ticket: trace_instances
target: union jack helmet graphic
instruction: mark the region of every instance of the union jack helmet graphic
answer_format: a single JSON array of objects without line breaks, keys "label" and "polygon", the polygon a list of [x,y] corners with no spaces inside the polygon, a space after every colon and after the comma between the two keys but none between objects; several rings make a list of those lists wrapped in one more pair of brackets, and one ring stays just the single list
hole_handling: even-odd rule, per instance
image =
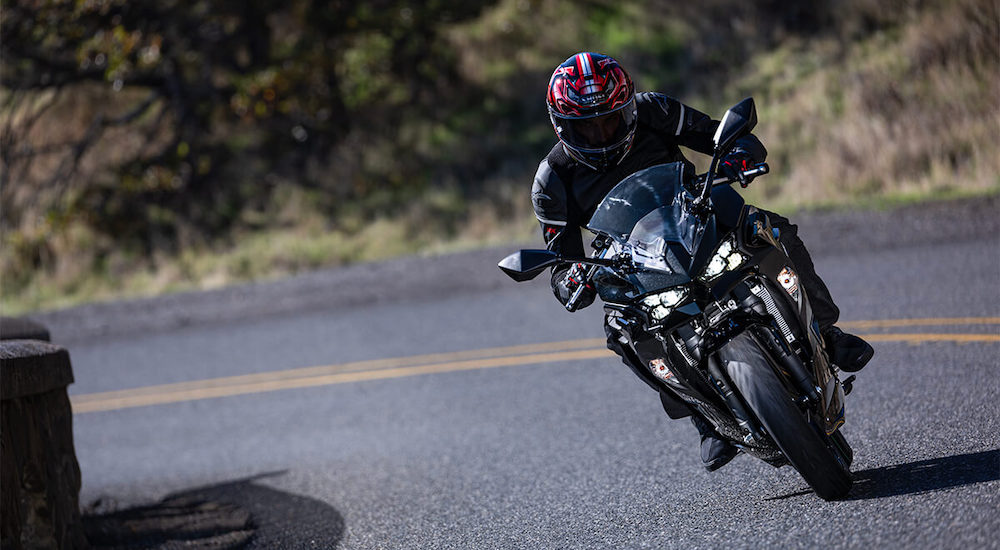
[{"label": "union jack helmet graphic", "polygon": [[630,77],[614,58],[597,53],[581,52],[569,58],[555,69],[548,86],[547,101],[551,122],[556,133],[569,155],[591,168],[602,172],[622,161],[632,144],[637,124],[637,115],[634,86]]}]

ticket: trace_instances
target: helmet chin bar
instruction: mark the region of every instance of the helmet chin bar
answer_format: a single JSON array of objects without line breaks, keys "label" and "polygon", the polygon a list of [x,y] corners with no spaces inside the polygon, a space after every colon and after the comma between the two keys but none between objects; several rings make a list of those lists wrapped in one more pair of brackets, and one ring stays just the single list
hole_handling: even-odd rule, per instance
[{"label": "helmet chin bar", "polygon": [[598,172],[605,172],[609,169],[621,163],[630,151],[634,140],[635,133],[633,130],[623,142],[610,147],[591,152],[596,153],[610,152],[618,150],[621,151],[604,155],[607,161],[599,163],[594,162],[595,159],[588,158],[586,154],[580,150],[571,146],[564,141],[560,139],[563,149],[570,157],[591,169]]}]

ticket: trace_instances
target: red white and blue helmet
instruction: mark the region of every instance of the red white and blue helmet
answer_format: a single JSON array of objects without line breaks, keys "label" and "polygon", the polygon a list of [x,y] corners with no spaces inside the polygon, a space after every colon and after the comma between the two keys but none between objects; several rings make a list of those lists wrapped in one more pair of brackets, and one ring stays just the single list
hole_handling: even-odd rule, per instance
[{"label": "red white and blue helmet", "polygon": [[548,86],[547,101],[551,122],[556,133],[569,155],[591,168],[602,172],[622,161],[632,145],[637,123],[637,114],[634,85],[626,71],[611,57],[593,52],[581,52],[569,58],[555,69]]}]

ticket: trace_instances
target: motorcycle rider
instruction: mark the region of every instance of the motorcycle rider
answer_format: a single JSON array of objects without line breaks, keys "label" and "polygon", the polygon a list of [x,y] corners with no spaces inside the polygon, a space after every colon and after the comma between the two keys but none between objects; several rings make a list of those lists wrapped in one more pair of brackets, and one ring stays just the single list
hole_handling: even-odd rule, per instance
[{"label": "motorcycle rider", "polygon": [[[559,140],[539,165],[532,187],[531,201],[548,249],[568,257],[585,255],[580,227],[584,227],[605,195],[622,179],[649,166],[679,161],[687,165],[686,173],[694,174],[694,166],[682,155],[679,145],[711,156],[714,151],[713,137],[719,122],[669,96],[652,92],[636,92],[628,74],[612,57],[592,52],[574,54],[555,69],[548,84],[547,103],[551,121]],[[810,256],[797,234],[797,227],[780,215],[762,210],[780,234],[779,238],[795,265],[831,354],[831,361],[844,371],[858,371],[872,358],[873,350],[868,343],[835,327],[840,313],[823,281],[816,274]],[[739,451],[720,436],[709,422],[668,391],[660,388],[661,402],[671,418],[690,416],[701,437],[701,457],[708,471],[714,471],[734,458]],[[738,140],[733,150],[720,164],[720,174],[739,180],[739,173],[766,159],[766,149],[752,133]],[[565,305],[583,281],[584,266],[578,264],[553,270],[551,282],[555,296]],[[609,345],[637,374],[646,370],[636,356],[619,342],[618,330],[605,322]],[[575,310],[593,303],[596,292],[588,283]]]}]

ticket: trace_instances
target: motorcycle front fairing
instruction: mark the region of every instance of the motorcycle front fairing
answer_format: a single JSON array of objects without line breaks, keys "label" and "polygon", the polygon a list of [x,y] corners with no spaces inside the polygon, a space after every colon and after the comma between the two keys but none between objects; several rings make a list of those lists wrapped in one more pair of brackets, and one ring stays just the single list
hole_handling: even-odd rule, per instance
[{"label": "motorcycle front fairing", "polygon": [[587,227],[592,232],[610,237],[615,245],[614,253],[625,253],[631,256],[636,269],[628,278],[627,285],[622,281],[607,285],[601,297],[607,302],[621,303],[650,292],[688,283],[704,268],[722,237],[738,225],[744,203],[742,197],[729,187],[719,187],[713,191],[714,212],[704,217],[695,216],[690,210],[694,197],[684,184],[693,175],[685,174],[685,163],[676,162],[654,166],[635,173],[614,187],[598,206]]},{"label": "motorcycle front fairing", "polygon": [[[698,289],[701,285],[692,285],[695,276],[702,272],[723,238],[738,226],[744,203],[738,193],[728,187],[717,188],[713,194],[713,211],[702,217],[690,212],[694,196],[686,187],[684,163],[673,163],[649,167],[621,181],[602,201],[588,225],[590,231],[610,238],[612,242],[604,256],[626,256],[633,267],[627,275],[607,268],[599,268],[593,279],[599,294],[608,309],[646,314],[634,305],[641,297],[673,288]],[[644,365],[666,355],[678,379],[660,380],[690,404],[701,409],[705,415],[721,423],[729,422],[724,403],[720,401],[705,374],[686,368],[687,363],[676,346],[668,346],[645,330],[654,325],[662,327],[684,323],[703,313],[695,298],[702,298],[701,294],[689,296],[666,318],[640,328],[623,317],[618,320],[628,326],[617,327],[630,337],[629,344]],[[715,405],[712,409],[704,410],[707,403]],[[637,373],[645,380],[649,373]],[[731,431],[735,433],[738,428],[734,424]]]}]

